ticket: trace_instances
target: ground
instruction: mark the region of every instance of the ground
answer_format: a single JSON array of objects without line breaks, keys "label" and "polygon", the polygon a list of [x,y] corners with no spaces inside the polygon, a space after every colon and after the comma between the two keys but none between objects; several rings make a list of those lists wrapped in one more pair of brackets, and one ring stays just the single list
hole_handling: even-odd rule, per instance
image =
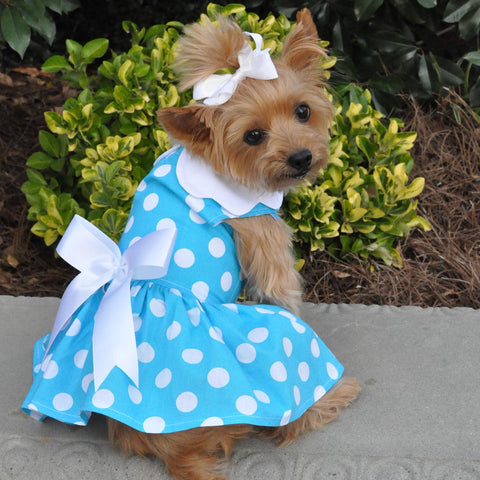
[{"label": "ground", "polygon": [[[416,167],[412,175],[426,177],[426,186],[419,199],[418,212],[429,220],[433,228],[428,232],[416,231],[399,243],[398,249],[404,260],[404,267],[399,269],[379,263],[364,263],[353,260],[341,261],[331,258],[324,252],[304,253],[305,300],[316,302],[406,305],[480,308],[480,124],[474,120],[460,98],[450,94],[432,106],[420,108],[417,103],[408,100],[403,119],[407,129],[417,131],[418,137],[413,152]],[[69,91],[56,77],[44,74],[34,68],[22,68],[0,74],[0,295],[60,296],[76,272],[54,255],[53,248],[44,246],[43,240],[30,234],[31,222],[27,220],[28,204],[19,188],[26,179],[25,162],[32,153],[39,150],[38,131],[45,128],[43,112],[62,106]]]}]

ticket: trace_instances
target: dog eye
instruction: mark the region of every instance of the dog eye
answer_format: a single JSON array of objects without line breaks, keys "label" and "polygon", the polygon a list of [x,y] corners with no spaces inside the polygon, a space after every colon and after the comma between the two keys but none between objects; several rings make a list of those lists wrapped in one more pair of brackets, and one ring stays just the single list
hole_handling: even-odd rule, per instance
[{"label": "dog eye", "polygon": [[261,130],[257,129],[253,129],[246,132],[244,136],[244,142],[248,144],[253,146],[258,145],[264,140],[265,136],[265,132]]},{"label": "dog eye", "polygon": [[302,103],[302,104],[297,105],[295,109],[295,115],[298,120],[303,123],[308,121],[310,117],[311,113],[310,107],[306,104]]}]

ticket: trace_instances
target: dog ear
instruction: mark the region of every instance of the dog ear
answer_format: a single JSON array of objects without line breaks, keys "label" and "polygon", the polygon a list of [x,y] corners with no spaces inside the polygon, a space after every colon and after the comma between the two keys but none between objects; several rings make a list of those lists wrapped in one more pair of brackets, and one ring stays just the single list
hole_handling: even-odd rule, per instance
[{"label": "dog ear", "polygon": [[303,9],[297,13],[297,23],[285,40],[282,56],[282,61],[295,70],[314,69],[318,71],[320,58],[325,57],[327,52],[319,45],[319,39],[317,31],[309,10]]},{"label": "dog ear", "polygon": [[198,105],[190,105],[192,106],[166,108],[160,109],[157,113],[158,120],[162,123],[167,133],[184,145],[194,154],[205,158],[211,150],[213,134],[212,135],[213,120],[216,110],[215,108]]}]

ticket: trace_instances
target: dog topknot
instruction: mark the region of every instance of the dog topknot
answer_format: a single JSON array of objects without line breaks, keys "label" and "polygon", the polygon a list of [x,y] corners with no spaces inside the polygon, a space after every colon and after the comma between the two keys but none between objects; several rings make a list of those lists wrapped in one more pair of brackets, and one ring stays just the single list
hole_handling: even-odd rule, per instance
[{"label": "dog topknot", "polygon": [[239,26],[234,22],[220,15],[215,22],[207,19],[202,23],[196,23],[185,27],[183,36],[177,42],[177,57],[174,63],[173,67],[180,80],[179,89],[183,91],[191,87],[196,83],[221,69],[231,67],[238,69],[238,54],[245,44],[246,38]]}]

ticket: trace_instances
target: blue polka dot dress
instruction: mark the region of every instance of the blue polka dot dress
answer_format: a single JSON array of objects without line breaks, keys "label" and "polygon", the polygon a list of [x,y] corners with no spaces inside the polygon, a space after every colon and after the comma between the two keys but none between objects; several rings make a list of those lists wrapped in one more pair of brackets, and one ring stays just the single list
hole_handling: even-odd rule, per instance
[{"label": "blue polka dot dress", "polygon": [[[119,244],[121,251],[152,231],[174,225],[178,231],[167,275],[160,279],[132,281],[130,289],[139,368],[138,386],[116,366],[96,390],[93,380],[92,343],[93,319],[105,289],[99,289],[77,310],[65,328],[61,330],[45,356],[49,335],[36,342],[34,349],[33,384],[22,406],[23,410],[38,421],[50,416],[68,424],[86,425],[93,411],[118,420],[140,431],[151,433],[167,433],[198,427],[244,423],[265,426],[280,426],[297,419],[338,381],[344,371],[342,366],[312,329],[299,318],[279,306],[235,303],[242,286],[242,276],[236,255],[232,229],[224,220],[235,215],[213,198],[193,196],[179,182],[178,160],[186,151],[182,148],[174,148],[158,160],[152,170],[138,187],[128,222]],[[276,208],[257,202],[250,210],[239,216],[276,215]]]}]

